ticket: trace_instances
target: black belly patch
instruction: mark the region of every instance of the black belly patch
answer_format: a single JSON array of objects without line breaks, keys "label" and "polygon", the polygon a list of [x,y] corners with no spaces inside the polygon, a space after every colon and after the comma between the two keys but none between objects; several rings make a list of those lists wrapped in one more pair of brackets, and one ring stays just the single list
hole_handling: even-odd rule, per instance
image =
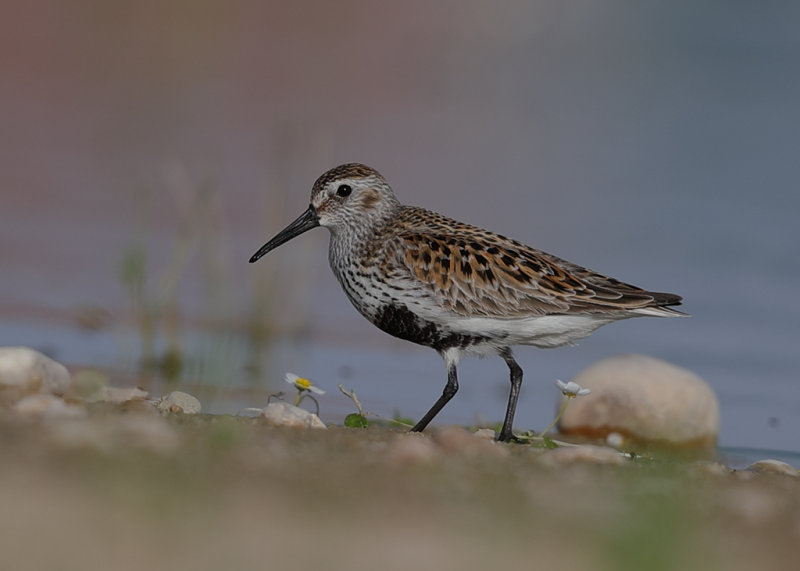
[{"label": "black belly patch", "polygon": [[384,331],[396,337],[433,348],[440,351],[456,347],[463,349],[486,340],[486,337],[460,334],[446,331],[439,327],[435,323],[423,320],[416,315],[403,305],[384,305],[377,311],[374,321],[375,325]]}]

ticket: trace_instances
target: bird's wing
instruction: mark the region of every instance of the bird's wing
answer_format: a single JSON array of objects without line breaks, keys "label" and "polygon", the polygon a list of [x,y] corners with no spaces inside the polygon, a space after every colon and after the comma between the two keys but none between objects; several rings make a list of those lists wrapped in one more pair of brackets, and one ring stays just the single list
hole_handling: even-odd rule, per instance
[{"label": "bird's wing", "polygon": [[448,224],[432,225],[422,229],[410,226],[396,236],[393,265],[417,283],[426,294],[434,299],[441,309],[461,315],[511,318],[583,312],[610,312],[680,304],[680,296],[650,292],[605,276],[493,233],[435,216]]}]

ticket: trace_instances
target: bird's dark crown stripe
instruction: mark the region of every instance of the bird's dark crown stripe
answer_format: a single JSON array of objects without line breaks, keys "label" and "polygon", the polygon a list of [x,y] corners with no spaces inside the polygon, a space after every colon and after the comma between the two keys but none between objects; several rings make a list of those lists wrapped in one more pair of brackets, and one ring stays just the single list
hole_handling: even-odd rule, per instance
[{"label": "bird's dark crown stripe", "polygon": [[328,171],[318,178],[313,187],[315,192],[325,187],[333,181],[351,178],[366,178],[372,176],[381,176],[376,170],[368,166],[358,163],[351,163],[341,165]]}]

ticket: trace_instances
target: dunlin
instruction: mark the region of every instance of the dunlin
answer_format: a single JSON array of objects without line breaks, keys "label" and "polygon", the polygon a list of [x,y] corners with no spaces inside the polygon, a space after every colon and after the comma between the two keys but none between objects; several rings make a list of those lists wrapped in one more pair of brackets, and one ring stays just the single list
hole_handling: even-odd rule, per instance
[{"label": "dunlin", "polygon": [[510,369],[511,388],[505,418],[497,440],[506,441],[513,439],[512,425],[523,374],[511,351],[513,345],[530,345],[547,348],[570,344],[605,324],[637,316],[669,317],[686,315],[669,307],[681,304],[680,295],[650,292],[605,276],[503,236],[443,216],[422,208],[402,205],[383,176],[374,169],[362,164],[344,164],[322,174],[313,185],[309,208],[250,257],[251,264],[285,242],[319,225],[330,230],[329,261],[334,273],[354,307],[375,326],[394,336],[433,348],[443,357],[447,370],[447,381],[442,395],[411,431],[422,431],[458,391],[457,366],[463,355],[500,355]]}]

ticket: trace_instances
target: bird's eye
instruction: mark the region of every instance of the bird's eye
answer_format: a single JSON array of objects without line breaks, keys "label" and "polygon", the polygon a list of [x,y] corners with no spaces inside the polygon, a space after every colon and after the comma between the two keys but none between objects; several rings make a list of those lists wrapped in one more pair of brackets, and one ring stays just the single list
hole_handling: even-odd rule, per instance
[{"label": "bird's eye", "polygon": [[350,195],[352,191],[352,189],[350,185],[343,184],[338,187],[337,191],[337,195],[341,197],[346,197]]}]

